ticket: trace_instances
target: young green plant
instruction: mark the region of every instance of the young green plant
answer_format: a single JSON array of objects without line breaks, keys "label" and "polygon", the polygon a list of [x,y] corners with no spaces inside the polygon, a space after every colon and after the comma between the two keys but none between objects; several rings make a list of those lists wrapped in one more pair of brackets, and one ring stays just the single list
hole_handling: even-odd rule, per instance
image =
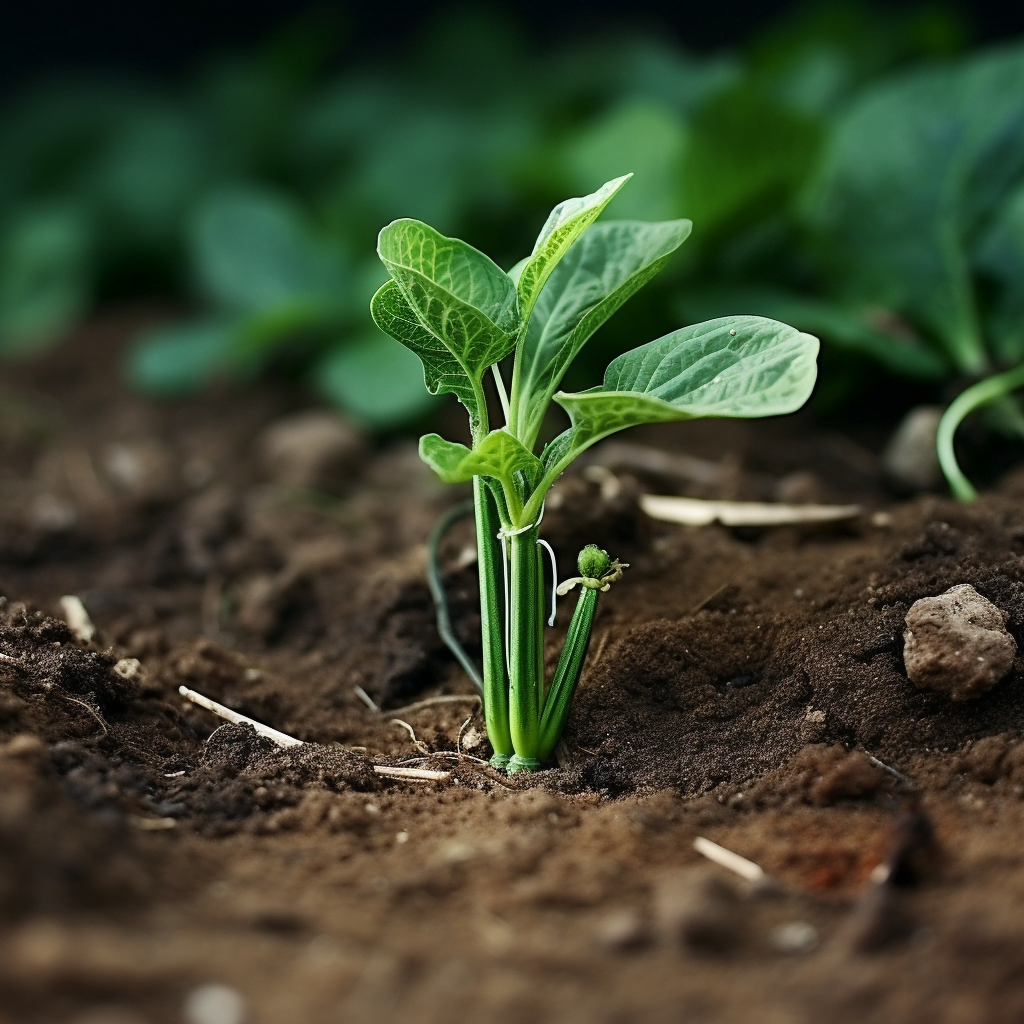
[{"label": "young green plant", "polygon": [[[579,554],[579,576],[558,588],[580,584],[578,602],[552,682],[545,684],[543,635],[546,606],[542,544],[538,535],[547,494],[558,476],[584,451],[605,436],[632,425],[707,417],[755,417],[793,412],[807,400],[815,380],[818,340],[781,323],[755,316],[727,317],[680,329],[613,359],[600,386],[572,394],[557,390],[567,368],[594,332],[663,266],[690,233],[690,221],[594,223],[631,174],[610,181],[592,195],[566,200],[552,210],[530,255],[506,273],[480,251],[413,219],[395,220],[380,232],[377,251],[392,277],[371,300],[372,317],[382,329],[420,356],[430,393],[453,392],[470,415],[470,447],[429,434],[420,439],[420,456],[446,483],[472,481],[479,565],[483,664],[479,679],[494,764],[513,772],[540,768],[559,740],[586,655],[598,595],[618,580],[624,567],[591,544]],[[552,400],[568,414],[570,427],[538,451],[542,423]],[[506,423],[491,426],[485,392],[487,372],[492,372]],[[512,356],[511,389],[507,391],[500,363]]]}]

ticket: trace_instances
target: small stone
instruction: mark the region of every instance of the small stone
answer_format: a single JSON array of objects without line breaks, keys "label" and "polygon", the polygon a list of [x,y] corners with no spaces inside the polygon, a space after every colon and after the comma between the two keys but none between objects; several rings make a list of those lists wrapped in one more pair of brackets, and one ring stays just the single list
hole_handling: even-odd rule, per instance
[{"label": "small stone", "polygon": [[904,659],[907,675],[916,686],[945,693],[955,700],[976,698],[1000,682],[1011,671],[1016,652],[1016,643],[1005,627],[1006,615],[968,584],[953,586],[942,595],[917,600],[906,616]]},{"label": "small stone", "polygon": [[900,424],[882,455],[882,465],[888,479],[898,489],[911,492],[936,488],[942,481],[942,474],[937,455],[936,438],[939,422],[943,413],[942,408],[934,406],[919,406],[910,410]]},{"label": "small stone", "polygon": [[770,943],[777,952],[788,954],[803,954],[812,951],[818,944],[818,934],[815,928],[806,922],[796,921],[782,924],[773,929],[770,936]]},{"label": "small stone", "polygon": [[641,914],[635,908],[625,908],[611,912],[597,924],[594,937],[598,945],[613,952],[620,952],[638,948],[650,940],[649,931]]},{"label": "small stone", "polygon": [[716,951],[723,951],[735,944],[739,929],[739,908],[736,890],[717,873],[704,868],[693,868],[674,873],[661,879],[653,893],[653,907],[656,930],[664,941],[681,943],[693,949]]},{"label": "small stone", "polygon": [[206,984],[193,989],[186,997],[183,1014],[186,1024],[242,1024],[245,1018],[245,1001],[241,994],[234,988],[221,984]]},{"label": "small stone", "polygon": [[365,441],[359,431],[328,411],[313,410],[286,417],[273,422],[262,432],[257,443],[262,462],[273,481],[286,486],[340,493],[347,489],[348,479],[361,462],[365,452]]},{"label": "small stone", "polygon": [[113,671],[126,680],[140,680],[142,671],[141,662],[136,658],[122,658],[113,666]]}]

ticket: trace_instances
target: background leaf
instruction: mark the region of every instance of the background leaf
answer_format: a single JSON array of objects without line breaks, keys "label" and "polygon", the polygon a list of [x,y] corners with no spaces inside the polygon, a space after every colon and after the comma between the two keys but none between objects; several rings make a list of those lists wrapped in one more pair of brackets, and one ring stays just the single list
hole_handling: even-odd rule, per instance
[{"label": "background leaf", "polygon": [[191,243],[200,285],[206,295],[226,308],[240,312],[261,312],[283,304],[329,308],[344,285],[344,263],[342,254],[314,241],[295,203],[264,189],[234,187],[211,196],[199,209],[194,224]]},{"label": "background leaf", "polygon": [[809,219],[831,268],[838,293],[855,302],[889,307],[923,325],[941,344],[960,372],[980,372],[987,366],[970,266],[970,251],[979,234],[1024,168],[1024,47],[1018,44],[954,66],[914,73],[871,90],[856,103],[836,129],[809,202]]},{"label": "background leaf", "polygon": [[374,332],[332,348],[312,368],[312,382],[318,392],[363,425],[377,429],[389,429],[405,425],[428,414],[437,402],[424,388],[422,367],[411,351],[381,333]]},{"label": "background leaf", "polygon": [[198,392],[219,374],[227,374],[231,366],[231,354],[240,327],[237,319],[199,321],[156,328],[141,335],[126,357],[124,371],[129,382],[142,393],[167,398],[184,397]]},{"label": "background leaf", "polygon": [[995,293],[990,300],[989,338],[993,351],[1001,362],[1012,365],[1024,359],[1024,184],[1020,184],[994,216],[990,227],[979,243],[976,255],[976,268],[995,282]]},{"label": "background leaf", "polygon": [[12,355],[34,351],[54,341],[80,317],[91,298],[92,284],[88,258],[92,240],[89,223],[80,210],[66,206],[50,204],[23,210],[0,236],[0,354]]}]

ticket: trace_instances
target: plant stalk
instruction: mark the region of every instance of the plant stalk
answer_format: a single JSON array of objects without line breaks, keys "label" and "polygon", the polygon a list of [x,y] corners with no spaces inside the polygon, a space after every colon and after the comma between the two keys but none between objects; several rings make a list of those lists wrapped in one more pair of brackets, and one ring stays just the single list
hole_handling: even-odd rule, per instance
[{"label": "plant stalk", "polygon": [[1024,363],[1013,369],[987,378],[970,386],[957,397],[944,412],[939,424],[936,443],[939,462],[953,495],[960,501],[969,502],[977,500],[978,492],[960,469],[954,450],[954,439],[957,428],[970,413],[989,402],[1009,394],[1024,385]]},{"label": "plant stalk", "polygon": [[580,592],[566,638],[544,706],[541,722],[540,756],[542,760],[549,756],[557,744],[563,730],[588,651],[597,604],[599,591],[583,587]]},{"label": "plant stalk", "polygon": [[486,731],[494,752],[492,760],[496,767],[503,767],[514,752],[509,723],[509,692],[505,669],[502,610],[500,596],[502,592],[500,568],[501,551],[496,539],[499,523],[494,499],[483,477],[474,477],[473,485],[479,577],[482,651],[483,697]]},{"label": "plant stalk", "polygon": [[536,525],[508,537],[510,590],[509,605],[509,722],[512,744],[517,756],[509,770],[528,770],[539,766],[540,714],[543,683],[543,632],[544,616],[538,594],[543,592]]}]

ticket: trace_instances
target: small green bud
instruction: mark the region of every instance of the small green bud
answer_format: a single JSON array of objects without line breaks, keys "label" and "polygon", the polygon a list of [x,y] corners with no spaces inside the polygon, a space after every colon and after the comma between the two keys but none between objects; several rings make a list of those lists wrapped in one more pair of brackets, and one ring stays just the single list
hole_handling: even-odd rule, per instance
[{"label": "small green bud", "polygon": [[583,578],[600,579],[611,569],[611,560],[606,551],[593,544],[588,544],[580,553],[578,557],[578,570]]}]

